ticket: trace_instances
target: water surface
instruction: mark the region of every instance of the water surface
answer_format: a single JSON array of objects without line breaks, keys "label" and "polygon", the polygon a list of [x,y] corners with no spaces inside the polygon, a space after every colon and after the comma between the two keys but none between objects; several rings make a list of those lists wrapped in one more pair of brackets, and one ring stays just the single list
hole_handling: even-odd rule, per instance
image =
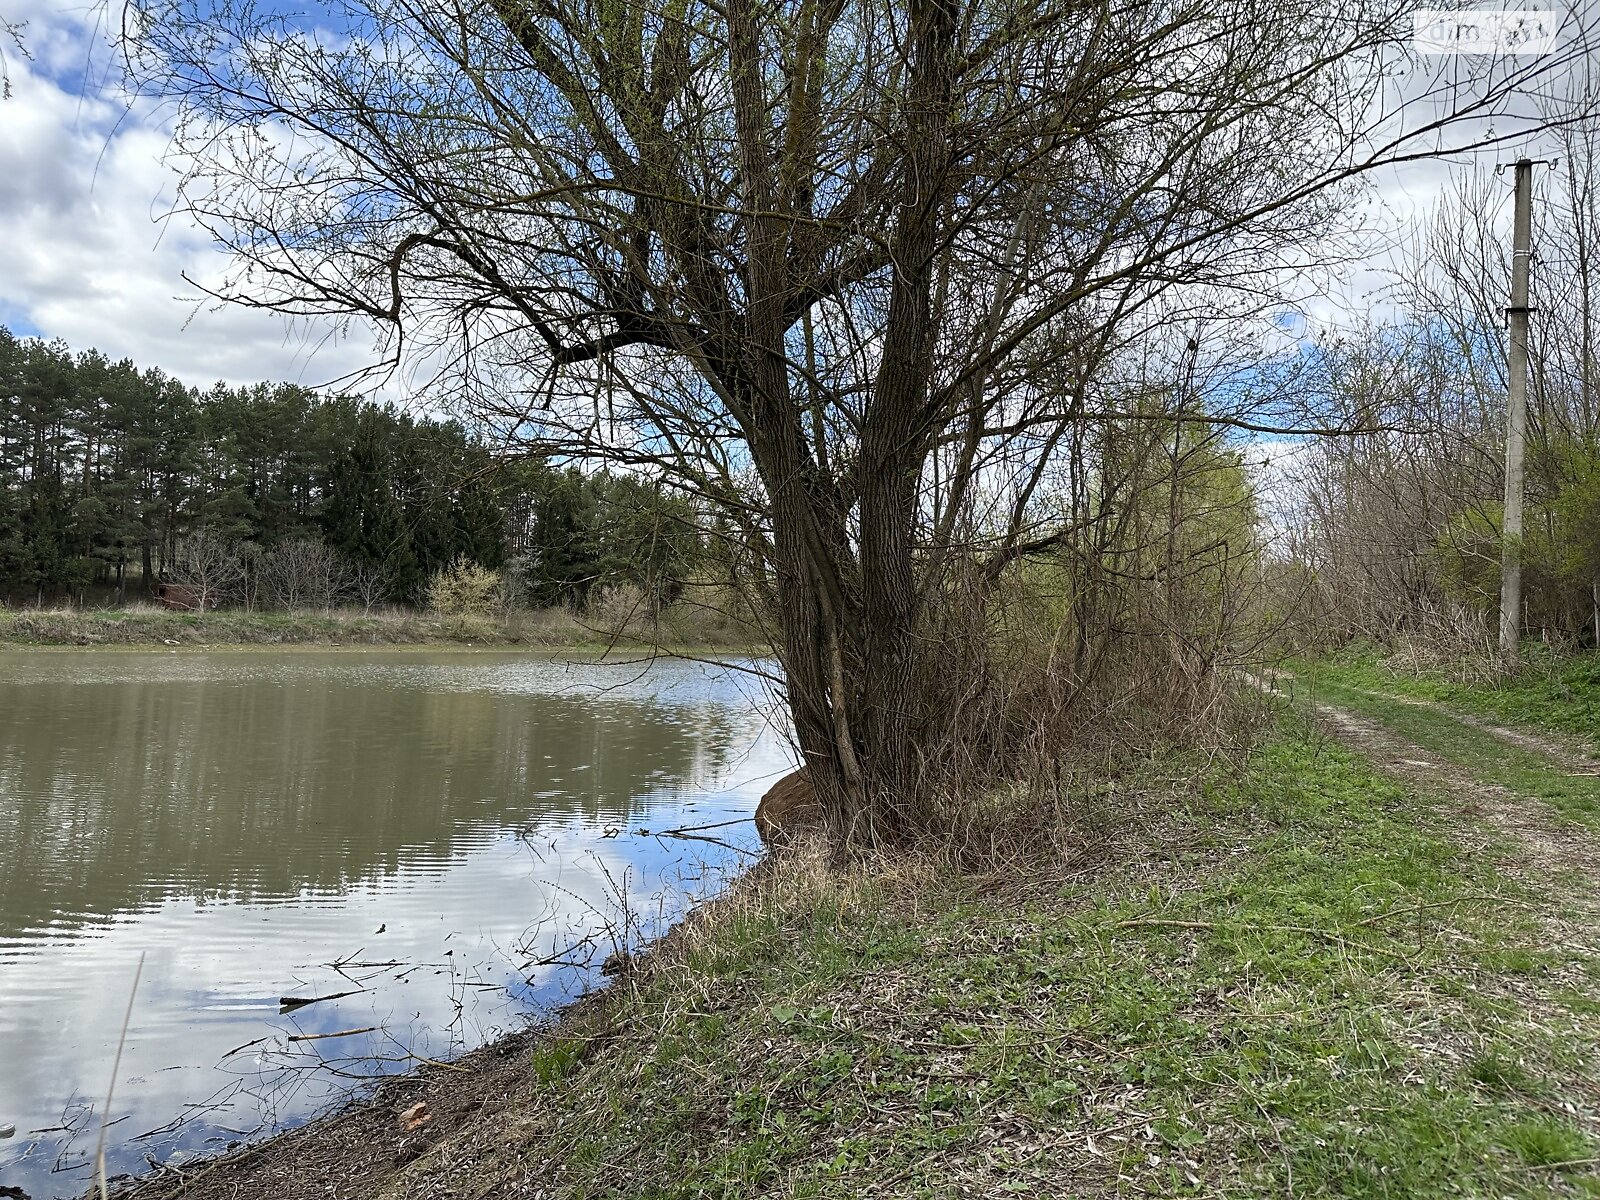
[{"label": "water surface", "polygon": [[[361,1080],[429,1058],[449,1058],[598,980],[595,968],[617,945],[653,934],[691,899],[722,887],[755,844],[748,818],[760,793],[788,766],[783,742],[761,714],[762,693],[749,677],[693,663],[616,666],[501,651],[258,649],[0,652],[0,1124],[18,1131],[0,1143],[0,1182],[44,1199],[83,1190],[130,990],[140,974],[107,1129],[112,1173],[179,1159],[303,1119]],[[280,997],[355,994],[281,1013]],[[688,826],[714,826],[690,840],[662,834]]]}]

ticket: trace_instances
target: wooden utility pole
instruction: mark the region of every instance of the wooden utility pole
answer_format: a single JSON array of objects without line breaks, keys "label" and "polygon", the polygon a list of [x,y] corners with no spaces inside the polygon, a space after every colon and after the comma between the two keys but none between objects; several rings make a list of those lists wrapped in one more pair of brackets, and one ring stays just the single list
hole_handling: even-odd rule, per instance
[{"label": "wooden utility pole", "polygon": [[1532,214],[1532,160],[1520,159],[1515,163],[1515,195],[1511,295],[1509,309],[1508,397],[1501,577],[1501,599],[1499,645],[1503,669],[1509,672],[1518,666],[1521,617],[1521,600],[1524,466],[1528,356],[1527,343]]}]

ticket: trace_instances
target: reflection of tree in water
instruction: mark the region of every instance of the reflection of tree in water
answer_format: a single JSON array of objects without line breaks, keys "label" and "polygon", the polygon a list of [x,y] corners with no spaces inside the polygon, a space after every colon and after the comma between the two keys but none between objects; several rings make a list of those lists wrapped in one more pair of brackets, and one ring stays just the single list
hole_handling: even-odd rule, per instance
[{"label": "reflection of tree in water", "polygon": [[754,729],[712,701],[672,705],[618,698],[407,690],[325,677],[309,680],[186,681],[180,684],[36,684],[17,692],[0,737],[0,938],[52,921],[88,922],[171,895],[263,899],[339,890],[412,862],[439,858],[498,828],[541,821],[628,822],[643,815],[651,795],[712,786]]}]

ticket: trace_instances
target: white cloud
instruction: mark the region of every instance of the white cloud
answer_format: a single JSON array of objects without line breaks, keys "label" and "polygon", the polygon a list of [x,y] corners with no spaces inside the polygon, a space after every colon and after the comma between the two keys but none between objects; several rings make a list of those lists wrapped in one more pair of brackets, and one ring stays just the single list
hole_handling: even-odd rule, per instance
[{"label": "white cloud", "polygon": [[[172,371],[191,383],[284,378],[316,384],[342,376],[373,361],[371,342],[363,330],[345,341],[330,323],[290,324],[276,315],[207,303],[183,275],[216,282],[228,263],[203,234],[178,218],[162,221],[174,198],[175,173],[163,160],[169,142],[161,114],[148,108],[124,109],[115,99],[115,55],[105,36],[118,13],[96,2],[69,9],[59,0],[5,0],[6,19],[24,22],[32,63],[7,55],[15,95],[0,111],[0,321]],[[1518,147],[1508,146],[1442,161],[1414,162],[1377,174],[1368,212],[1369,238],[1341,265],[1326,272],[1291,273],[1283,288],[1307,319],[1295,336],[1349,331],[1362,322],[1404,316],[1392,294],[1395,269],[1406,270],[1395,247],[1399,232],[1429,208],[1470,156],[1484,163],[1515,157]],[[1438,81],[1424,71],[1398,85],[1405,92],[1437,86]],[[425,364],[413,364],[418,379],[426,378]]]},{"label": "white cloud", "polygon": [[31,61],[7,54],[14,98],[0,104],[0,308],[0,318],[18,331],[64,338],[75,349],[97,348],[114,358],[129,357],[141,366],[159,366],[193,385],[284,379],[317,385],[364,366],[372,360],[370,337],[340,338],[331,324],[290,323],[277,315],[214,303],[183,277],[215,282],[229,264],[204,234],[178,216],[164,220],[172,205],[176,175],[167,161],[168,134],[156,112],[144,107],[128,108],[116,99],[113,54],[104,37],[105,10],[95,7],[69,11],[34,0],[7,9],[7,19],[27,21],[24,34]]}]

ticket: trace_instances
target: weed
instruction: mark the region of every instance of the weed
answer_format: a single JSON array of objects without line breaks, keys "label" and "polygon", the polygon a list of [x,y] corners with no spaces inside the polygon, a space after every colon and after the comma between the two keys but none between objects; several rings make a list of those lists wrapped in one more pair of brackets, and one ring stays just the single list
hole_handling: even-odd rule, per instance
[{"label": "weed", "polygon": [[1537,1079],[1517,1061],[1492,1048],[1478,1054],[1468,1061],[1465,1074],[1472,1082],[1490,1091],[1536,1095],[1542,1090]]},{"label": "weed", "polygon": [[1503,1127],[1499,1135],[1499,1141],[1525,1163],[1539,1167],[1554,1167],[1571,1163],[1580,1163],[1593,1153],[1592,1143],[1582,1133],[1565,1123],[1549,1117],[1519,1121]]}]

